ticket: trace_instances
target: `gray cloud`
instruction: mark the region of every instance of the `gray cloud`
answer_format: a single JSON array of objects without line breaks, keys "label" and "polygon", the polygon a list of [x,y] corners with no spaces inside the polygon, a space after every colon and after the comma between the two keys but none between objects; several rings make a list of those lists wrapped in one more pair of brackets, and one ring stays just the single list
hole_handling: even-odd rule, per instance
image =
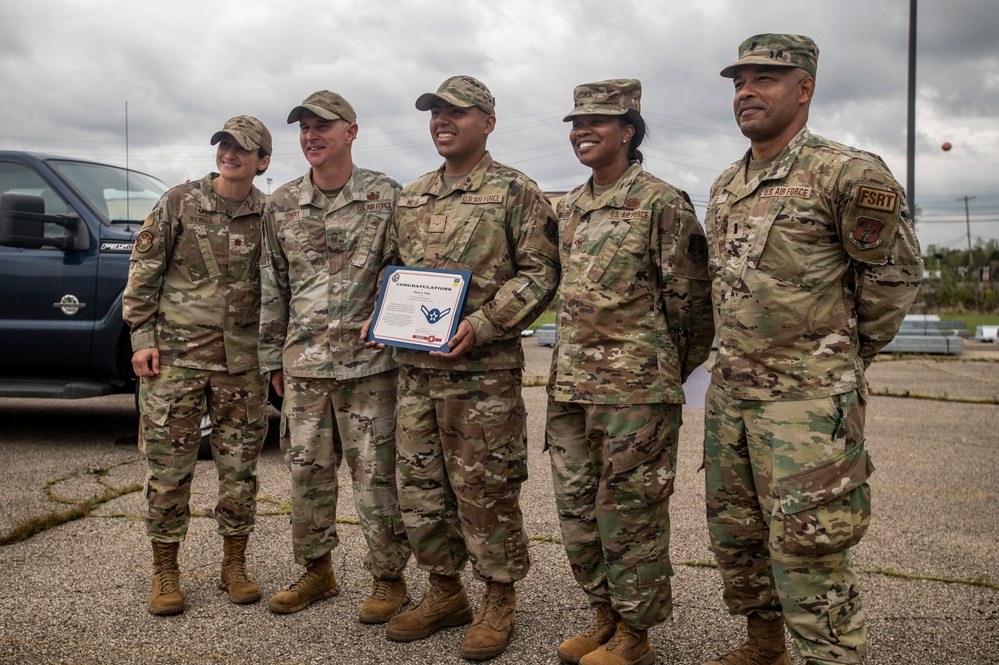
[{"label": "gray cloud", "polygon": [[[214,154],[207,139],[230,116],[246,112],[265,121],[275,137],[274,161],[266,176],[275,185],[299,175],[308,167],[300,152],[296,127],[285,124],[287,111],[315,89],[329,88],[344,94],[358,111],[360,128],[354,159],[408,181],[440,163],[427,134],[427,117],[412,106],[416,97],[457,72],[483,79],[497,97],[498,126],[489,146],[495,157],[524,170],[547,189],[566,189],[588,176],[572,155],[562,117],[571,106],[572,87],[581,82],[629,76],[643,80],[643,112],[653,132],[644,149],[649,170],[686,189],[702,205],[714,176],[748,148],[731,115],[732,84],[717,73],[735,58],[739,41],[758,32],[797,32],[811,35],[822,49],[810,124],[814,132],[882,154],[901,181],[905,178],[905,109],[909,2],[902,0],[820,2],[709,0],[683,2],[578,0],[485,2],[316,0],[279,5],[261,1],[143,3],[114,0],[52,0],[43,4],[1,3],[0,79],[4,83],[0,148],[38,150],[125,164],[125,105],[127,101],[129,163],[170,183],[199,177],[213,167]],[[927,215],[919,230],[923,243],[955,243],[963,228],[963,194],[977,196],[974,235],[999,238],[999,82],[998,3],[966,0],[922,1],[919,19],[919,93],[916,196]],[[938,148],[945,139],[956,145],[949,154]]]}]

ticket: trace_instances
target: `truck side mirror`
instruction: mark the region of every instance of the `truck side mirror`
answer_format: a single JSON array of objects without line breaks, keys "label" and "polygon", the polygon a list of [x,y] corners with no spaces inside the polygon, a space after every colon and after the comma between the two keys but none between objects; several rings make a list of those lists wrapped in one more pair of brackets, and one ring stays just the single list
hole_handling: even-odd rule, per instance
[{"label": "truck side mirror", "polygon": [[[47,246],[55,247],[65,252],[76,251],[86,251],[90,246],[90,236],[87,228],[76,214],[58,215],[46,215],[44,199],[36,195],[10,192],[5,192],[0,197],[0,245],[30,249],[36,249]],[[51,238],[45,236],[45,223],[56,224],[65,228],[63,237]]]}]

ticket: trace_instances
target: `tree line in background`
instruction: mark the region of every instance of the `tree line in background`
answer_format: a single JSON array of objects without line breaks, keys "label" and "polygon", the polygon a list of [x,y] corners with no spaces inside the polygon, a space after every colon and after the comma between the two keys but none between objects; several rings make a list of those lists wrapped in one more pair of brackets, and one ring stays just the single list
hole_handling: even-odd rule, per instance
[{"label": "tree line in background", "polygon": [[978,238],[972,246],[969,259],[969,250],[946,248],[931,244],[925,248],[923,258],[926,271],[918,300],[930,312],[966,312],[999,313],[999,240]]}]

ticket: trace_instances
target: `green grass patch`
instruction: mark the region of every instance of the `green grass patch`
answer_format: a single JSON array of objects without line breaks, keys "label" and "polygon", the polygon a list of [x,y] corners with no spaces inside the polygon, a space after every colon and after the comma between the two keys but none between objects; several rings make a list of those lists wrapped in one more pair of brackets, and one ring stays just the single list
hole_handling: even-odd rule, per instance
[{"label": "green grass patch", "polygon": [[929,581],[982,587],[994,590],[999,590],[999,585],[992,581],[989,575],[981,575],[975,578],[953,578],[936,576],[918,575],[888,568],[886,569],[868,569],[861,571],[866,574],[875,574],[909,580]]},{"label": "green grass patch", "polygon": [[999,396],[995,396],[984,398],[968,398],[952,397],[945,394],[941,395],[934,395],[915,393],[908,390],[877,389],[869,391],[871,395],[937,401],[956,403],[979,404],[999,404]]},{"label": "green grass patch", "polygon": [[964,322],[968,330],[970,336],[974,336],[978,325],[999,325],[999,314],[981,313],[974,313],[971,312],[967,313],[940,314],[940,320],[953,321],[959,320]]},{"label": "green grass patch", "polygon": [[0,536],[0,546],[7,545],[23,541],[37,534],[69,522],[86,517],[95,509],[101,505],[119,497],[143,490],[143,484],[133,484],[116,488],[109,488],[102,493],[88,499],[69,509],[58,511],[53,511],[48,514],[27,519],[17,524],[6,534]]},{"label": "green grass patch", "polygon": [[546,311],[540,315],[528,328],[537,331],[544,324],[552,324],[556,323],[557,315],[554,311]]}]

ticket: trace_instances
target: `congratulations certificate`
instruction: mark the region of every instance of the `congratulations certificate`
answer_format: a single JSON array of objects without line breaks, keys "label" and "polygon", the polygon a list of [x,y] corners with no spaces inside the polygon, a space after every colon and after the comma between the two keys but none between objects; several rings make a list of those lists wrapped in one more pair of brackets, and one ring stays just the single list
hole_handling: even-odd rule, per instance
[{"label": "congratulations certificate", "polygon": [[392,266],[387,269],[366,340],[396,346],[431,351],[449,351],[448,342],[457,330],[471,277],[471,271]]}]

